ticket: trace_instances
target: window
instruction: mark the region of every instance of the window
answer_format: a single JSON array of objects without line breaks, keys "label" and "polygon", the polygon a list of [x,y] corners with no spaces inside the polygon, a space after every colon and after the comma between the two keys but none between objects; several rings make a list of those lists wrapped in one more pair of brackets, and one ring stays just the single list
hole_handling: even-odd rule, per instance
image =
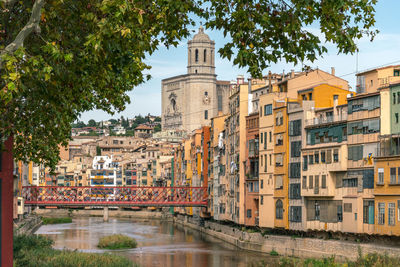
[{"label": "window", "polygon": [[307,189],[307,176],[303,176],[302,181],[302,189]]},{"label": "window", "polygon": [[400,70],[394,70],[394,75],[392,76],[400,76]]},{"label": "window", "polygon": [[350,160],[357,161],[362,159],[363,157],[363,145],[358,145],[356,146],[349,146],[348,149],[348,160]]},{"label": "window", "polygon": [[267,132],[265,132],[264,135],[264,149],[267,149]]},{"label": "window", "polygon": [[289,166],[289,178],[300,178],[300,174],[301,172],[300,167],[301,169],[300,164],[300,162],[296,163],[290,163]]},{"label": "window", "polygon": [[283,189],[283,179],[282,175],[277,175],[275,178],[275,189]]},{"label": "window", "polygon": [[384,184],[384,168],[378,168],[378,184]]},{"label": "window", "polygon": [[395,113],[395,122],[398,123],[399,123],[399,114],[397,113]]},{"label": "window", "polygon": [[277,136],[276,134],[276,144],[274,144],[278,146],[283,145],[283,135],[282,134],[278,134]]},{"label": "window", "polygon": [[208,110],[205,110],[204,113],[204,119],[208,119]]},{"label": "window", "polygon": [[326,188],[326,175],[322,175],[321,178],[321,188]]},{"label": "window", "polygon": [[318,164],[319,162],[319,151],[316,151],[314,155],[314,160],[315,164]]},{"label": "window", "polygon": [[396,184],[396,168],[390,168],[390,184]]},{"label": "window", "polygon": [[383,225],[385,224],[385,203],[378,203],[378,224]]},{"label": "window", "polygon": [[291,157],[300,157],[301,153],[301,141],[295,141],[291,142]]},{"label": "window", "polygon": [[269,105],[264,105],[264,116],[271,115],[272,113],[272,104],[267,104]]},{"label": "window", "polygon": [[400,185],[400,167],[398,167],[398,179],[397,183],[399,183]]},{"label": "window", "polygon": [[315,201],[314,207],[315,211],[315,220],[320,220],[320,204],[317,202],[319,201]]},{"label": "window", "polygon": [[343,179],[343,187],[358,187],[358,179],[356,178],[352,178],[348,179]]},{"label": "window", "polygon": [[251,218],[252,216],[252,210],[251,209],[247,209],[247,218]]},{"label": "window", "polygon": [[318,190],[319,188],[319,175],[315,175],[314,178],[315,184],[314,189]]},{"label": "window", "polygon": [[292,222],[301,222],[302,218],[302,211],[301,206],[291,206],[289,209],[289,220]]},{"label": "window", "polygon": [[302,170],[305,171],[307,171],[308,167],[308,159],[307,161],[308,157],[307,156],[303,156],[303,166]]},{"label": "window", "polygon": [[388,203],[388,225],[394,226],[395,224],[395,203]]},{"label": "window", "polygon": [[338,149],[334,149],[333,156],[333,161],[335,162],[339,162],[339,150]]},{"label": "window", "polygon": [[206,62],[207,55],[207,51],[208,50],[204,49],[204,56],[203,61]]},{"label": "window", "polygon": [[269,135],[269,141],[271,144],[272,140],[272,133],[270,130]]},{"label": "window", "polygon": [[262,190],[263,188],[263,179],[261,179],[261,185],[260,186]]},{"label": "window", "polygon": [[400,200],[398,200],[397,203],[398,217],[398,221],[400,221]]},{"label": "window", "polygon": [[300,136],[301,134],[301,120],[294,120],[289,122],[289,136]]},{"label": "window", "polygon": [[223,105],[223,97],[222,95],[218,95],[217,97],[218,105],[218,111],[222,111]]},{"label": "window", "polygon": [[262,145],[263,142],[263,133],[261,133],[261,136],[260,141]]},{"label": "window", "polygon": [[396,104],[396,93],[393,93],[393,104]]},{"label": "window", "polygon": [[283,203],[279,198],[276,202],[276,219],[283,219]]},{"label": "window", "polygon": [[311,174],[309,177],[309,181],[308,186],[309,184],[309,189],[313,189],[313,177]]},{"label": "window", "polygon": [[309,155],[308,157],[310,166],[311,165],[314,164],[314,160],[313,155]]},{"label": "window", "polygon": [[281,154],[277,154],[275,158],[276,165],[277,167],[282,166],[283,166],[283,155]]},{"label": "window", "polygon": [[197,63],[199,59],[199,53],[197,48],[195,51],[195,62]]},{"label": "window", "polygon": [[349,135],[362,134],[366,134],[375,133],[379,132],[380,128],[380,120],[378,119],[372,119],[370,120],[366,120],[348,123],[348,130],[347,130]]},{"label": "window", "polygon": [[345,203],[343,204],[344,206],[344,212],[349,213],[353,212],[352,211],[352,203]]},{"label": "window", "polygon": [[326,155],[326,163],[329,164],[332,162],[332,150],[328,149]]},{"label": "window", "polygon": [[275,120],[276,127],[277,126],[283,125],[283,116],[282,112],[278,112],[276,115]]},{"label": "window", "polygon": [[326,153],[325,155],[326,152],[325,151],[321,151],[321,163],[325,163],[326,161]]},{"label": "window", "polygon": [[300,184],[298,183],[294,183],[289,185],[289,198],[292,199],[301,199],[300,188]]},{"label": "window", "polygon": [[260,199],[260,204],[263,205],[264,203],[264,201],[262,200],[264,200],[262,195]]},{"label": "window", "polygon": [[364,200],[363,205],[363,223],[368,224],[374,224],[374,201],[372,200]]},{"label": "window", "polygon": [[204,93],[205,96],[208,96],[208,92],[206,90]]},{"label": "window", "polygon": [[380,107],[380,96],[378,95],[379,96],[375,96],[364,98],[359,99],[351,100],[348,101],[348,114],[353,114],[351,113],[356,112],[364,110],[368,110],[370,111],[376,109]]},{"label": "window", "polygon": [[342,205],[337,205],[337,220],[338,222],[342,222],[343,220],[343,209]]}]

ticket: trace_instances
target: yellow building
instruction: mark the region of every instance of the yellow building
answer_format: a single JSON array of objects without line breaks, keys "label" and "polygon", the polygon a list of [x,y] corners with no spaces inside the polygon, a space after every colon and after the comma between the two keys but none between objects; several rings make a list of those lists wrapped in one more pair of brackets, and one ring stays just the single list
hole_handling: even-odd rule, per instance
[{"label": "yellow building", "polygon": [[274,216],[275,214],[274,227],[288,228],[288,165],[289,155],[288,136],[287,131],[288,127],[287,104],[287,100],[275,100],[274,102],[273,115],[275,120],[274,127],[274,157],[275,161],[274,172],[274,205],[275,209]]}]

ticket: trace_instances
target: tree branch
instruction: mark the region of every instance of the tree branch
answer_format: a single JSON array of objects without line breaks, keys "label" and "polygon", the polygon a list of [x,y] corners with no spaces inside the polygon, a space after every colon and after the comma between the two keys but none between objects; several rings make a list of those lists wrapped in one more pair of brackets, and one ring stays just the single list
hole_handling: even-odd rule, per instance
[{"label": "tree branch", "polygon": [[[31,15],[29,20],[27,23],[18,34],[13,42],[12,42],[8,45],[6,47],[1,53],[2,54],[8,53],[12,53],[22,46],[25,39],[30,35],[33,30],[38,31],[40,30],[39,25],[39,24],[41,17],[41,10],[44,5],[46,0],[36,0],[33,6]],[[14,2],[14,0],[0,0],[6,3],[10,3]]]}]

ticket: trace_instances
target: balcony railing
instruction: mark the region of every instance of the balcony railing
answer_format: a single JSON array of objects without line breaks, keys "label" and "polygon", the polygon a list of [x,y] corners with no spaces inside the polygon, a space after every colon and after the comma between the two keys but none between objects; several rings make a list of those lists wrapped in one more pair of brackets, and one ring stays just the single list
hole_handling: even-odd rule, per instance
[{"label": "balcony railing", "polygon": [[400,76],[387,76],[389,77],[381,78],[378,79],[379,83],[379,87],[381,88],[386,87],[392,84],[400,82]]},{"label": "balcony railing", "polygon": [[315,126],[320,125],[333,123],[338,122],[346,121],[347,119],[347,113],[343,114],[334,116],[330,116],[326,117],[309,119],[310,120],[305,120],[305,126]]},{"label": "balcony railing", "polygon": [[400,146],[393,146],[389,148],[378,148],[376,153],[377,157],[381,157],[396,156],[400,156]]}]

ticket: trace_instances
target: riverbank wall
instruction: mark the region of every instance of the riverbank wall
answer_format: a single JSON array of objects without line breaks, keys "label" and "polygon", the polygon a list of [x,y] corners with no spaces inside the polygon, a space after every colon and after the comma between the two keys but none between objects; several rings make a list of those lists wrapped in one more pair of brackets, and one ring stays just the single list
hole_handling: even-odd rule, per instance
[{"label": "riverbank wall", "polygon": [[42,221],[40,217],[41,216],[34,215],[30,215],[14,223],[14,234],[17,235],[28,235],[33,233],[42,225]]},{"label": "riverbank wall", "polygon": [[[33,212],[39,216],[48,217],[103,217],[103,209],[79,209],[81,210],[73,209],[37,209]],[[109,217],[126,218],[151,219],[168,220],[172,221],[172,215],[164,212],[154,211],[140,211],[118,210],[109,210]]]},{"label": "riverbank wall", "polygon": [[387,254],[388,256],[397,257],[400,255],[400,247],[392,247],[373,244],[368,244],[336,240],[326,240],[314,238],[300,238],[288,236],[268,235],[263,235],[259,232],[250,233],[231,226],[221,224],[216,222],[208,221],[203,221],[199,224],[193,217],[182,215],[177,215],[174,219],[174,223],[182,225],[189,228],[194,229],[202,233],[212,236],[242,249],[250,251],[272,254],[278,253],[279,255],[304,258],[324,258],[332,256],[341,261],[348,260],[355,261],[359,256],[359,252],[363,255],[372,253]]}]

